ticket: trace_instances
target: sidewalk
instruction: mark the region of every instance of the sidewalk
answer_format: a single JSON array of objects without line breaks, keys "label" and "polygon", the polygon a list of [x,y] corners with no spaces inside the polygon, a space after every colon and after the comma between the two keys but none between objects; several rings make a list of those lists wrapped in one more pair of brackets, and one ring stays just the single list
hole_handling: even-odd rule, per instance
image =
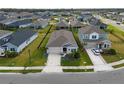
[{"label": "sidewalk", "polygon": [[95,72],[100,71],[108,71],[113,70],[113,68],[110,64],[109,66],[100,54],[99,56],[94,55],[94,53],[90,50],[92,49],[86,49],[86,51],[88,54],[91,60],[94,65],[94,71],[97,71]]},{"label": "sidewalk", "polygon": [[124,63],[124,59],[116,62],[114,62],[108,64],[112,66],[122,64]]}]

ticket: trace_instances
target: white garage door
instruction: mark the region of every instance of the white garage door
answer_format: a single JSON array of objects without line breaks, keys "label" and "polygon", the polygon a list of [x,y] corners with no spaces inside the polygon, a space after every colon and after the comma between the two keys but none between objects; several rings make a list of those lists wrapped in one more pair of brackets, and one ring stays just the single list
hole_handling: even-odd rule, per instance
[{"label": "white garage door", "polygon": [[60,54],[61,52],[61,48],[59,47],[51,47],[53,48],[48,48],[47,53],[55,53]]}]

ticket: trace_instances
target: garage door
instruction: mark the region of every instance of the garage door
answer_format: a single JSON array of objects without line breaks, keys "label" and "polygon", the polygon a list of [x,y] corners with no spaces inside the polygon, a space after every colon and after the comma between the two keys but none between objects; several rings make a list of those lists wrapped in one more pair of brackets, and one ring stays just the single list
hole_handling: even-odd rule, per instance
[{"label": "garage door", "polygon": [[62,53],[61,48],[59,47],[51,47],[53,48],[48,48],[47,53],[55,53],[59,54]]}]

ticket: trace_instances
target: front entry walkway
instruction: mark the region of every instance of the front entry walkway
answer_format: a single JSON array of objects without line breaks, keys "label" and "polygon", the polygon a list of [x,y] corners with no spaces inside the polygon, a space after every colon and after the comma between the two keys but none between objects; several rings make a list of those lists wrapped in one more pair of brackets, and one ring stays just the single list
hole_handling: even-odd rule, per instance
[{"label": "front entry walkway", "polygon": [[45,68],[44,66],[43,72],[63,72],[62,69],[62,67],[60,65],[61,59],[61,55],[57,54],[49,54],[48,57],[47,63]]},{"label": "front entry walkway", "polygon": [[90,50],[92,49],[86,49],[87,52],[90,58],[94,65],[94,71],[108,71],[113,69],[112,66],[111,66],[105,62],[105,61],[101,55],[98,56],[94,55],[94,53]]}]

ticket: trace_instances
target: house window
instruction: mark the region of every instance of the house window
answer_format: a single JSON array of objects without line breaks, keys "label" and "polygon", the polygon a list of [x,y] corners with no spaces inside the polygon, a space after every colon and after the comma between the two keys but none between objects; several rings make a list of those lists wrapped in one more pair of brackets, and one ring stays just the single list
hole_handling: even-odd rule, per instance
[{"label": "house window", "polygon": [[15,51],[15,48],[11,48],[10,50],[13,51]]},{"label": "house window", "polygon": [[96,35],[92,35],[92,39],[96,39],[98,37]]},{"label": "house window", "polygon": [[75,52],[77,50],[75,49],[71,49],[71,52]]}]

